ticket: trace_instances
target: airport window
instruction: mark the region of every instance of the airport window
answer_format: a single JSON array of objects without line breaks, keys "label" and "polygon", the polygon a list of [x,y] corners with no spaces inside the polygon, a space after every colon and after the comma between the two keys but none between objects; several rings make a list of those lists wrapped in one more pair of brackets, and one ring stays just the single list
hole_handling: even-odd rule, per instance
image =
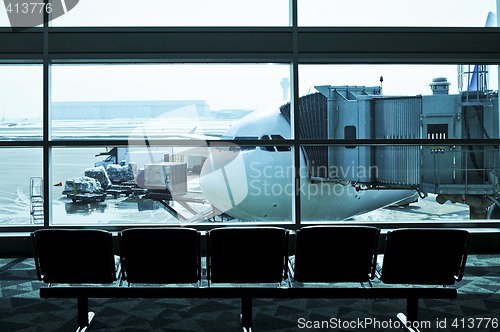
[{"label": "airport window", "polygon": [[[231,1],[223,0],[193,0],[182,2],[171,0],[149,0],[140,4],[132,0],[109,0],[104,2],[97,0],[87,0],[78,2],[74,7],[67,9],[66,13],[52,21],[52,26],[166,26],[289,26],[289,0],[275,0],[271,2],[264,0],[249,1],[235,0]],[[62,0],[51,0],[56,6],[58,1],[64,1],[68,7],[69,2]]]},{"label": "airport window", "polygon": [[0,182],[2,185],[0,188],[0,227],[7,226],[16,226],[43,225],[44,214],[43,203],[43,183],[42,176],[43,172],[42,157],[42,148],[20,147],[0,147]]},{"label": "airport window", "polygon": [[[475,0],[443,0],[439,1],[425,0],[409,5],[397,0],[383,0],[372,2],[359,0],[344,2],[325,0],[298,0],[299,15],[298,26],[342,26],[359,27],[382,26],[417,27],[485,27],[488,11],[496,12],[496,0],[482,0],[480,5]],[[328,15],[319,15],[320,11]]]},{"label": "airport window", "polygon": [[[498,101],[496,95],[498,84],[497,76],[498,70],[497,65],[484,65],[479,75],[475,66],[450,65],[303,65],[299,67],[303,97],[299,98],[300,136],[303,140],[332,139],[423,139],[427,138],[474,139],[499,138],[498,125]],[[476,76],[481,76],[476,86]],[[315,82],[329,83],[319,85]],[[383,81],[377,80],[383,75]]]},{"label": "airport window", "polygon": [[[344,139],[349,140],[355,140],[356,138],[356,127],[354,126],[345,126],[344,129]],[[355,146],[347,146],[345,147],[350,149],[355,148]]]},{"label": "airport window", "polygon": [[146,137],[150,140],[157,139],[189,139],[200,140],[218,138],[228,130],[237,120],[254,111],[275,107],[283,102],[283,91],[280,83],[282,79],[289,77],[289,65],[262,65],[252,64],[230,65],[218,64],[194,65],[156,64],[154,65],[94,65],[76,66],[72,65],[52,66],[52,77],[51,131],[53,139],[93,138],[104,139],[134,139]]},{"label": "airport window", "polygon": [[[351,221],[370,224],[384,220],[411,221],[424,218],[432,222],[488,218],[486,207],[497,201],[500,135],[498,109],[498,54],[492,45],[498,44],[498,29],[475,29],[492,25],[496,1],[450,1],[417,3],[411,8],[390,0],[373,3],[353,2],[348,7],[336,1],[304,0],[263,2],[215,1],[186,2],[150,1],[138,8],[125,1],[87,1],[65,7],[67,12],[42,26],[18,34],[0,27],[0,75],[2,79],[0,141],[2,170],[19,165],[15,178],[4,174],[4,180],[14,182],[1,198],[10,203],[3,211],[1,225],[100,227],[110,229],[133,225],[203,224],[199,228],[211,228],[210,224],[249,222],[300,227],[301,223]],[[111,163],[120,177],[103,189],[103,168]],[[43,220],[32,218],[39,203],[32,203],[42,189],[45,194]],[[463,30],[479,39],[472,44],[469,38],[450,50],[447,40],[461,38]],[[432,212],[423,217],[410,212],[428,204]],[[0,26],[9,26],[7,14],[2,13]],[[173,34],[172,43],[156,43]]]},{"label": "airport window", "polygon": [[259,149],[245,149],[230,142],[224,143],[229,149],[208,146],[199,142],[194,146],[189,140],[174,146],[156,142],[147,145],[108,147],[102,147],[52,148],[52,178],[54,183],[51,187],[52,205],[52,225],[75,225],[100,224],[106,225],[155,224],[198,224],[202,223],[251,221],[270,222],[291,222],[291,204],[293,195],[291,153],[282,154],[276,158]]},{"label": "airport window", "polygon": [[[339,220],[348,219],[358,221],[379,220],[410,220],[415,217],[401,206],[418,206],[429,219],[486,219],[496,199],[499,151],[497,145],[459,145],[442,143],[447,139],[474,139],[484,143],[500,137],[498,123],[497,66],[407,65],[342,66],[338,65],[304,65],[300,68],[301,88],[308,93],[299,99],[299,133],[303,141],[323,139],[340,140],[391,140],[395,142],[405,140],[414,143],[409,145],[348,145],[302,145],[303,161],[301,172],[301,220],[305,222],[326,221],[329,215]],[[322,208],[314,207],[317,202],[328,200],[346,202],[335,204],[336,208],[321,215]],[[379,210],[374,206],[363,210],[371,204],[391,205],[388,201],[393,203],[392,207]],[[429,140],[428,145],[416,146],[417,140]],[[377,85],[367,85],[382,76]],[[328,84],[315,85],[315,81]]]},{"label": "airport window", "polygon": [[[275,147],[273,146],[261,146],[260,149],[266,151],[273,152],[275,151]],[[270,140],[270,139],[269,135],[264,135],[259,139],[264,140]]]},{"label": "airport window", "polygon": [[[373,222],[416,221],[428,223],[488,219],[498,210],[495,206],[498,177],[500,173],[499,153],[498,146],[490,145],[472,146],[438,144],[438,140],[433,144],[418,146],[390,145],[356,146],[354,150],[348,152],[341,146],[326,146],[329,158],[322,166],[306,155],[307,164],[301,164],[301,220],[308,223],[315,222],[328,222],[332,220],[349,220],[357,222]],[[311,146],[303,146],[304,153],[310,152]]]},{"label": "airport window", "polygon": [[[204,162],[210,154],[210,149],[206,146],[195,145],[191,146],[186,144],[179,146],[153,144],[146,146],[132,146],[56,148],[52,149],[52,178],[55,183],[51,188],[52,204],[52,225],[121,224],[158,224],[199,223],[207,220],[218,221],[219,216],[212,213],[212,209],[200,187],[202,174],[210,172],[203,169]],[[212,185],[212,190],[215,194],[216,189]]]},{"label": "airport window", "polygon": [[43,107],[42,98],[42,66],[36,65],[0,65],[0,140],[10,141],[15,140],[41,140],[43,132],[42,125],[42,111]]}]

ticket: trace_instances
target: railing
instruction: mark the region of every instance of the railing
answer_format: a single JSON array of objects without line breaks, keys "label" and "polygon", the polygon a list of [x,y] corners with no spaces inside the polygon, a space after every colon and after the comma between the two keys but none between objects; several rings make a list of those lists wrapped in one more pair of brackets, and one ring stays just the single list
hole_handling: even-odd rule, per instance
[{"label": "railing", "polygon": [[43,179],[40,177],[30,177],[30,214],[31,224],[43,224],[44,218],[44,209],[43,204],[44,200],[43,193]]}]

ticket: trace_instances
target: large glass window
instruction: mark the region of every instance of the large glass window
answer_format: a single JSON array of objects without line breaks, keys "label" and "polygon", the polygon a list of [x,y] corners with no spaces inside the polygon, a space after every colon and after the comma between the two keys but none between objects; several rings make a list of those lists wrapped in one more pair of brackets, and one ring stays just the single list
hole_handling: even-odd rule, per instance
[{"label": "large glass window", "polygon": [[43,211],[42,148],[14,147],[0,147],[0,169],[2,170],[0,174],[0,211],[0,226],[23,226],[34,224],[43,224]]},{"label": "large glass window", "polygon": [[[495,26],[497,1],[425,1],[409,6],[390,0],[376,2],[302,1],[244,2],[238,1],[148,1],[138,4],[132,1],[53,1],[53,18],[47,29],[34,29],[18,34],[3,28],[1,54],[0,142],[5,170],[19,164],[19,178],[5,176],[4,201],[27,204],[17,217],[12,217],[20,206],[6,205],[5,224],[42,224],[38,206],[51,207],[44,212],[51,225],[79,225],[191,224],[203,222],[312,222],[414,220],[416,211],[429,211],[424,218],[435,220],[485,218],[486,207],[498,201],[498,142],[500,138],[500,118],[498,108],[498,67],[494,47],[484,40],[497,38],[497,30],[453,28]],[[103,48],[94,33],[107,32],[125,39],[147,35],[161,38],[171,30],[162,27],[226,27],[202,31],[211,38],[242,34],[251,40],[244,50],[234,46],[229,53],[205,43],[198,54],[177,46],[197,39],[196,33],[166,48],[136,50],[126,43],[113,43],[113,49]],[[432,44],[408,34],[416,43],[403,53],[355,49],[341,35],[347,30],[357,44],[374,46],[371,31],[342,27],[369,27],[380,26],[397,45],[400,37],[413,30],[424,35],[437,32]],[[71,43],[57,42],[59,33],[78,36],[87,53],[80,52]],[[476,48],[472,39],[460,41],[462,30],[480,36],[482,48]],[[464,50],[460,55],[447,53],[448,36]],[[290,27],[291,12],[298,15],[298,30],[272,27]],[[440,65],[391,65],[387,63],[433,63]],[[34,202],[45,187],[50,197]],[[8,15],[0,16],[0,25],[8,26]],[[455,63],[462,58],[471,65],[441,65]],[[330,49],[324,49],[323,40],[332,40]],[[10,65],[32,61],[43,65]],[[58,27],[93,27],[89,29],[62,29]],[[306,29],[307,25],[336,29]],[[291,68],[298,68],[298,75],[291,75]],[[280,47],[268,47],[277,40]],[[176,29],[181,33],[197,30]],[[404,27],[430,27],[415,30]],[[354,62],[366,65],[340,65]],[[289,7],[298,3],[297,12]],[[419,46],[425,46],[423,58]]]},{"label": "large glass window", "polygon": [[[488,12],[496,13],[496,0],[442,0],[438,1],[424,0],[409,4],[405,2],[396,0],[387,0],[371,1],[357,0],[348,2],[327,0],[298,0],[298,7],[299,13],[298,20],[299,26],[372,26],[437,27],[484,27],[488,16]],[[496,26],[496,19],[492,17],[491,26]]]},{"label": "large glass window", "polygon": [[149,139],[197,139],[221,137],[235,121],[250,113],[278,107],[282,103],[289,101],[289,85],[281,82],[289,82],[289,65],[214,65],[120,65],[52,66],[52,95],[51,114],[53,139],[89,138],[112,139],[126,139],[145,136]]},{"label": "large glass window", "polygon": [[[277,127],[272,128],[268,126],[273,120],[274,114],[267,118],[262,118],[262,126],[253,130],[255,134],[260,135],[260,139],[264,139],[268,145],[264,146],[236,146],[222,147],[213,149],[203,168],[201,180],[201,188],[209,201],[232,222],[292,222],[292,205],[294,192],[293,181],[292,153],[290,148],[282,145],[275,146],[273,140],[260,134],[272,130],[268,136],[279,136]],[[267,124],[264,120],[270,120]]]},{"label": "large glass window", "polygon": [[42,74],[42,66],[34,65],[29,66],[21,65],[0,65],[0,140],[40,140],[42,137],[42,119],[43,101],[42,89],[43,85]]},{"label": "large glass window", "polygon": [[[456,94],[467,89],[466,81],[471,79],[474,65],[464,65],[460,66],[454,65],[299,65],[300,78],[299,91],[300,96],[317,92],[316,86],[323,86],[327,85],[336,86],[348,85],[353,86],[379,87],[381,95],[399,96],[424,95],[432,94],[431,85],[433,78],[445,77],[449,83],[449,94]],[[498,65],[482,66],[480,75],[484,77],[484,72],[488,72],[486,77],[487,89],[498,90]]]},{"label": "large glass window", "polygon": [[[282,149],[283,139],[290,138],[290,123],[280,116],[279,106],[289,101],[289,65],[263,64],[215,65],[136,65],[54,66],[52,72],[52,93],[51,118],[53,139],[120,139],[128,142],[127,146],[107,146],[96,149],[84,148],[54,148],[52,152],[52,174],[54,181],[64,183],[64,188],[53,188],[53,223],[79,222],[84,223],[188,223],[204,221],[233,221],[246,220],[291,221],[292,181],[290,149]],[[288,184],[289,195],[269,191],[267,195],[275,198],[269,212],[255,208],[261,200],[257,197],[273,183],[275,174],[268,170],[278,160],[286,167],[279,181]],[[111,181],[94,192],[78,188],[94,186],[93,181],[82,177],[85,172],[101,172],[96,170],[85,170],[95,166],[104,166]],[[252,140],[269,142],[268,149],[255,145],[235,145],[232,140],[241,141]],[[112,178],[115,171],[127,172],[127,178]],[[281,213],[273,214],[279,204]]]},{"label": "large glass window", "polygon": [[304,222],[327,222],[337,220],[347,220],[363,222],[398,222],[419,220],[425,222],[447,222],[456,220],[485,219],[490,218],[492,213],[498,217],[497,210],[491,208],[496,201],[500,172],[500,151],[497,145],[483,145],[479,146],[445,144],[436,139],[435,144],[429,143],[423,146],[413,145],[357,145],[352,150],[345,146],[337,145],[320,146],[328,157],[327,163],[319,165],[312,157],[311,150],[319,146],[303,146],[304,159],[301,165],[301,217]]},{"label": "large glass window", "polygon": [[[302,141],[315,140],[336,140],[336,145],[303,145],[301,151],[301,216],[304,221],[321,221],[350,219],[363,221],[416,219],[415,210],[422,214],[421,219],[432,220],[465,219],[486,219],[487,208],[496,201],[499,171],[499,151],[496,145],[458,145],[444,140],[477,140],[482,143],[500,138],[497,66],[479,65],[410,65],[400,66],[377,65],[349,66],[331,65],[303,65],[299,67],[300,74],[301,96],[299,100],[299,134]],[[370,141],[375,145],[359,145],[358,140]],[[393,140],[396,144],[406,141],[406,145],[388,145],[387,140]],[[388,209],[376,210],[385,206],[393,206]],[[319,206],[333,206],[329,210]],[[419,141],[426,143],[420,147]]]},{"label": "large glass window", "polygon": [[271,1],[259,0],[249,2],[240,0],[193,0],[185,1],[163,0],[150,0],[138,2],[131,0],[110,0],[106,1],[92,0],[80,1],[70,10],[52,22],[52,26],[289,26],[289,8],[289,0],[275,0]]},{"label": "large glass window", "polygon": [[[123,65],[117,66],[55,66],[53,76],[52,128],[54,139],[128,139],[129,145],[92,148],[54,148],[52,154],[53,180],[64,184],[63,188],[53,188],[53,223],[158,224],[213,222],[292,222],[294,190],[299,190],[302,222],[333,222],[346,219],[360,221],[414,220],[416,208],[429,220],[487,218],[487,206],[493,204],[498,180],[498,149],[493,146],[471,146],[442,145],[441,139],[487,139],[500,137],[498,109],[496,66],[446,65],[300,65],[299,70],[299,139],[304,143],[300,149],[300,180],[298,188],[294,186],[293,147],[283,141],[291,139],[292,110],[288,101],[289,78],[287,65]],[[358,145],[357,140],[427,140],[426,145]],[[94,192],[80,189],[94,186],[94,180],[82,179],[83,173],[98,180],[101,176],[95,166],[104,166],[109,182]],[[165,97],[160,103],[178,105],[183,103],[182,95],[188,105],[170,109],[158,107],[153,99]],[[196,78],[199,89],[176,89],[177,84],[185,87]],[[339,143],[307,145],[307,140],[328,140]],[[217,72],[224,72],[215,85],[209,83]],[[228,105],[213,111],[210,105]],[[129,175],[112,178],[117,171]],[[97,78],[96,86],[84,83]],[[78,101],[57,101],[62,97]],[[207,106],[198,108],[193,101]]]}]

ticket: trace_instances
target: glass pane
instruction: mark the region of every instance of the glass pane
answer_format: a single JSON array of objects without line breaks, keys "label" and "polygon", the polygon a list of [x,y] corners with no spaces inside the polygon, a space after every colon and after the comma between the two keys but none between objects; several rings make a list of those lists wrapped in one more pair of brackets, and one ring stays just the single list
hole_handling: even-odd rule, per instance
[{"label": "glass pane", "polygon": [[0,66],[0,140],[38,140],[42,138],[42,121],[43,99],[43,74],[41,66],[33,65],[29,66],[11,65]]},{"label": "glass pane", "polygon": [[14,148],[0,147],[0,168],[2,171],[0,175],[0,182],[2,185],[0,188],[0,226],[12,226],[36,224],[43,224],[43,189],[41,177],[43,173],[42,166],[42,148]]},{"label": "glass pane", "polygon": [[291,182],[291,152],[266,149],[254,146],[237,146],[230,142],[220,142],[208,148],[206,144],[174,146],[153,144],[141,146],[58,148],[52,149],[52,176],[55,184],[52,188],[53,224],[188,224],[210,222],[271,221],[291,221]]},{"label": "glass pane", "polygon": [[301,209],[303,221],[326,221],[341,220],[395,222],[410,220],[434,221],[446,221],[490,218],[492,210],[500,211],[497,206],[494,210],[494,199],[488,198],[497,196],[500,171],[500,150],[498,146],[449,146],[437,143],[436,145],[414,146],[353,146],[353,150],[337,145],[314,147],[329,156],[328,164],[319,166],[308,151],[314,146],[303,146],[305,161],[301,168]]},{"label": "glass pane", "polygon": [[[449,94],[456,94],[468,88],[465,83],[469,78],[466,73],[474,71],[474,66],[440,65],[301,65],[299,69],[300,85],[300,96],[317,92],[316,86],[330,85],[335,86],[341,86],[345,85],[354,86],[379,87],[382,95],[396,96],[427,95],[432,93],[430,84],[434,78],[446,77],[449,84]],[[496,65],[489,65],[483,69],[488,71],[487,78],[487,89],[498,90],[498,69]],[[463,83],[458,79],[462,76]],[[460,69],[463,75],[459,75]]]},{"label": "glass pane", "polygon": [[100,65],[78,66],[52,66],[52,101],[51,108],[52,138],[57,139],[73,138],[128,139],[142,138],[146,136],[150,139],[213,139],[223,136],[235,121],[250,113],[271,108],[277,109],[279,105],[289,100],[288,86],[290,70],[288,65],[249,64],[245,65]]},{"label": "glass pane", "polygon": [[[491,65],[357,65],[348,66],[324,65],[304,65],[299,67],[300,75],[300,91],[299,118],[300,138],[305,139],[337,139],[341,140],[366,139],[484,139],[500,137],[498,103],[498,67]],[[327,156],[324,160],[315,159],[318,163],[325,164]],[[282,107],[283,114],[287,116],[287,107]]]},{"label": "glass pane", "polygon": [[[409,4],[403,1],[393,0],[366,1],[362,0],[347,1],[317,0],[298,0],[298,26],[404,26],[427,27],[485,27],[489,11],[496,14],[496,0],[442,0],[438,1],[424,0]],[[492,18],[491,26],[496,26],[496,19]]]},{"label": "glass pane", "polygon": [[[128,156],[128,148],[116,147],[115,150],[105,147],[81,147],[79,148],[53,148],[52,153],[52,177],[55,184],[52,188],[52,224],[56,225],[65,224],[115,224],[168,223],[170,218],[158,203],[142,197],[142,193],[135,184],[134,174],[128,165],[122,166],[116,162],[116,158],[126,160]],[[141,157],[142,163],[147,159]]]},{"label": "glass pane", "polygon": [[[498,191],[497,180],[499,158],[497,146],[445,146],[443,139],[477,139],[486,143],[488,139],[500,137],[498,94],[498,71],[496,65],[447,65],[394,65],[326,66],[300,65],[300,81],[299,128],[301,140],[322,139],[346,140],[350,143],[327,146],[303,146],[303,177],[300,188],[304,188],[301,202],[303,220],[342,220],[352,218],[356,220],[395,220],[400,217],[376,213],[360,219],[356,216],[394,203],[406,197],[415,198],[415,189],[429,196],[418,201],[417,210],[424,212],[423,219],[469,219],[469,205],[457,205],[448,210],[435,203],[429,204],[429,200],[464,202],[474,204],[470,215],[475,219],[486,219],[486,207],[493,204],[487,196],[495,197]],[[427,146],[358,146],[357,139],[384,140],[391,139],[395,141],[420,139],[427,140]],[[335,200],[335,209],[327,212],[320,205]],[[403,217],[409,219],[417,219],[415,213]],[[367,189],[385,188],[389,190],[362,190]]]},{"label": "glass pane", "polygon": [[[260,0],[251,1],[231,0],[193,0],[185,1],[163,0],[149,0],[140,2],[129,0],[110,0],[106,1],[92,0],[78,1],[76,6],[52,21],[52,26],[289,26],[289,0],[276,0],[272,1]],[[56,5],[58,0],[51,1]],[[68,0],[66,0],[66,7],[68,7]]]}]

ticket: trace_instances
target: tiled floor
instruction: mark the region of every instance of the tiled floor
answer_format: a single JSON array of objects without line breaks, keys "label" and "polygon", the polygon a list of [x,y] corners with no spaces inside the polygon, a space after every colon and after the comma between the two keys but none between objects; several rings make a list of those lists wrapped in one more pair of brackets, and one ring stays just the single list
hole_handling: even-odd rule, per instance
[{"label": "tiled floor", "polygon": [[[110,299],[91,299],[89,303],[96,316],[90,331],[240,331],[239,318],[240,300],[178,299],[130,299],[126,300]],[[396,320],[396,313],[406,310],[406,302],[402,300],[279,300],[255,299],[253,303],[253,331],[297,331],[308,330],[331,331],[399,331],[391,328],[390,322]],[[419,313],[422,324],[430,324],[430,328],[421,328],[422,331],[495,331],[494,322],[500,323],[500,255],[473,255],[469,257],[464,279],[458,284],[459,295],[457,300],[421,300]],[[42,283],[37,281],[32,259],[12,258],[0,259],[0,331],[76,331],[76,300],[48,300],[40,299],[38,290]],[[325,328],[307,329],[310,324],[321,324]],[[355,328],[340,328],[345,324],[355,324]],[[371,320],[372,324],[357,325]],[[484,327],[488,319],[490,319],[488,328]]]}]

